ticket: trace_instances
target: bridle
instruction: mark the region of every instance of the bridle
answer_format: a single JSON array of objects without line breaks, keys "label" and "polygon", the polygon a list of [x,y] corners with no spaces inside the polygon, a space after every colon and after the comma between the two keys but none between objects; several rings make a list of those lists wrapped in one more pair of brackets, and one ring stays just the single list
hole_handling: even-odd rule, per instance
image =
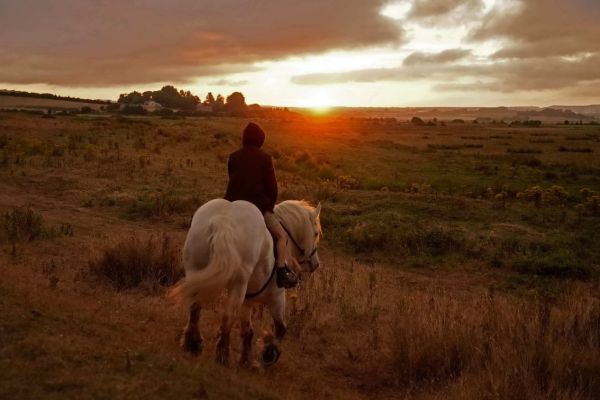
[{"label": "bridle", "polygon": [[310,262],[310,260],[318,250],[318,247],[316,241],[313,249],[308,256],[307,256],[305,251],[303,247],[302,248],[294,238],[281,219],[279,219],[281,225],[284,230],[288,236],[288,237],[300,252],[303,256],[302,260],[296,260],[299,265],[306,264],[304,263]]},{"label": "bridle", "polygon": [[[316,241],[313,249],[307,257],[306,253],[303,247],[301,247],[292,235],[283,222],[280,218],[278,218],[281,225],[288,237],[296,247],[301,253],[303,257],[301,261],[295,260],[300,265],[307,263],[311,263],[310,260],[315,254],[317,251],[317,243]],[[254,298],[262,294],[276,274],[276,268],[274,264],[271,273],[267,280],[259,290],[253,293],[246,293],[245,298],[249,299]]]}]

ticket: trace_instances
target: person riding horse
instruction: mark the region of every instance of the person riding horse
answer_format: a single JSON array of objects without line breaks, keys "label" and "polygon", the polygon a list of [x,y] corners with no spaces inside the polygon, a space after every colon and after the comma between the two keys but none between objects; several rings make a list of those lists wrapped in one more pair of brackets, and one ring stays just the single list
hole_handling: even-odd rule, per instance
[{"label": "person riding horse", "polygon": [[296,275],[288,266],[286,261],[287,245],[288,236],[273,210],[277,199],[278,189],[273,162],[271,156],[261,149],[265,139],[265,133],[260,126],[254,123],[249,123],[244,129],[242,137],[242,148],[230,154],[227,165],[229,180],[224,198],[229,201],[244,200],[254,204],[262,213],[267,227],[274,237],[277,254],[275,263],[276,271],[276,279],[278,287],[293,288],[299,283]]}]

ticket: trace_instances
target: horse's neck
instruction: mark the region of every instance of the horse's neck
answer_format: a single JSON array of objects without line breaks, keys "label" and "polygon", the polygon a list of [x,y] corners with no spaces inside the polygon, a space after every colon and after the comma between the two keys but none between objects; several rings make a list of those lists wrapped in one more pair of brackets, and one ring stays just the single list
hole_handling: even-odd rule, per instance
[{"label": "horse's neck", "polygon": [[287,210],[281,210],[278,214],[276,209],[276,214],[279,219],[284,226],[291,232],[295,233],[299,236],[303,234],[306,228],[306,222],[304,213],[302,210],[298,210],[298,212],[291,212]]}]

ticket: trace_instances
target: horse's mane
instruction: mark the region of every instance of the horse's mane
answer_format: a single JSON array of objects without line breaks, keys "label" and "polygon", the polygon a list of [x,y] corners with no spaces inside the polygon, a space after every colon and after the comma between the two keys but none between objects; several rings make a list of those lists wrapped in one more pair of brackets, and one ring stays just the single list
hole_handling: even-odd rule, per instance
[{"label": "horse's mane", "polygon": [[313,216],[316,209],[305,200],[287,200],[280,203],[276,206],[276,213],[280,215],[285,220],[291,219],[293,220],[300,221],[305,220],[308,215],[310,221],[314,221],[317,231],[320,236],[322,231],[319,217],[315,218]]}]

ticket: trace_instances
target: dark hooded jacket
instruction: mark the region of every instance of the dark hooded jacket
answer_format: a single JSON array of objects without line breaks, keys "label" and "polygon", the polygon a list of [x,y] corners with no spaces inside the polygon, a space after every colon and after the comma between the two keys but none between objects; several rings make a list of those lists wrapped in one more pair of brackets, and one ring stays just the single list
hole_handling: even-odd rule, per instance
[{"label": "dark hooded jacket", "polygon": [[257,124],[251,123],[243,130],[243,147],[229,156],[228,167],[229,181],[225,197],[228,201],[243,200],[251,202],[263,213],[273,210],[277,197],[278,191],[272,158],[261,149],[265,139],[264,131]]}]

